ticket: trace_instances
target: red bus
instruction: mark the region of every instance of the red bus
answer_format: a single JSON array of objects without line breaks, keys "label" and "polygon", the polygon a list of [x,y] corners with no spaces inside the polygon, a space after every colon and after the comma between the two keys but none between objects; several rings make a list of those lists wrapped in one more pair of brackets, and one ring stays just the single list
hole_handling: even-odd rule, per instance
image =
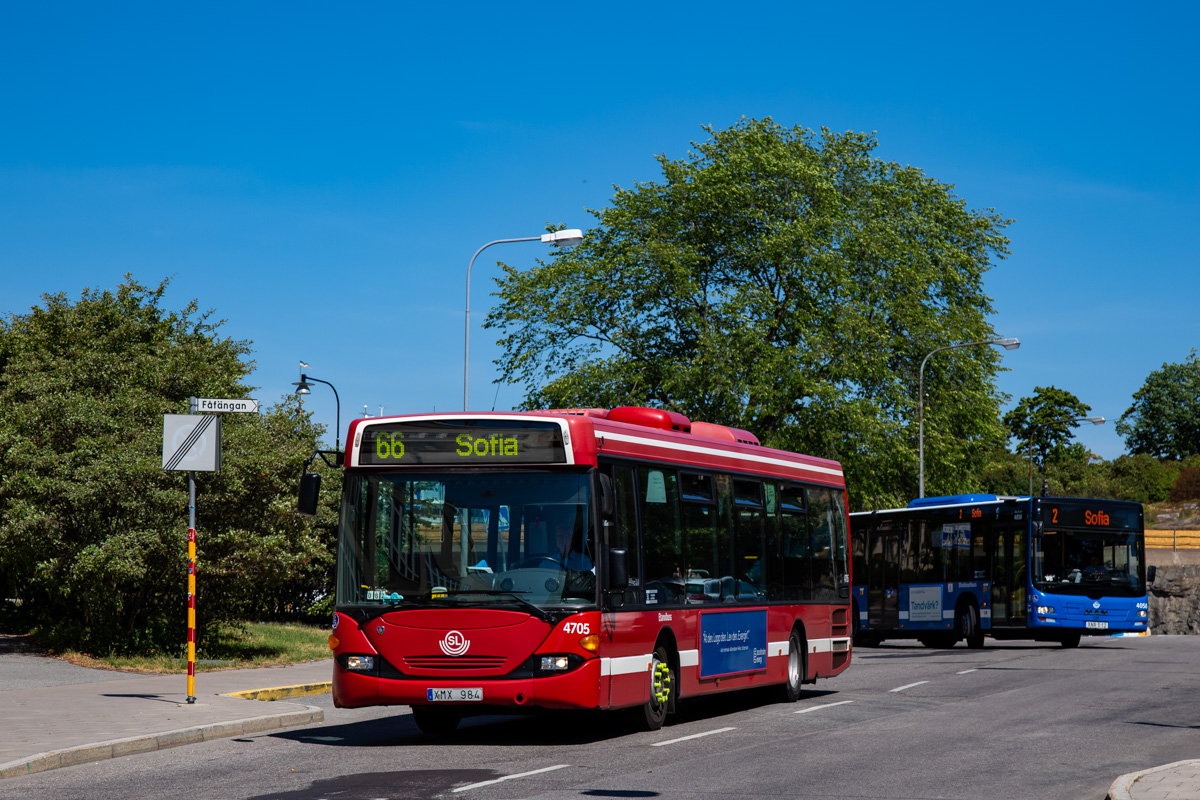
[{"label": "red bus", "polygon": [[[641,728],[656,730],[682,699],[751,687],[779,684],[781,698],[796,700],[803,684],[838,674],[849,665],[851,648],[847,506],[843,474],[837,462],[764,448],[752,434],[655,409],[628,407],[534,412],[438,414],[359,419],[349,427],[339,530],[336,606],[330,645],[334,652],[333,698],[336,706],[411,705],[416,724],[426,733],[452,732],[463,716],[545,709],[627,709]],[[314,476],[305,476],[300,506],[315,509]]]}]

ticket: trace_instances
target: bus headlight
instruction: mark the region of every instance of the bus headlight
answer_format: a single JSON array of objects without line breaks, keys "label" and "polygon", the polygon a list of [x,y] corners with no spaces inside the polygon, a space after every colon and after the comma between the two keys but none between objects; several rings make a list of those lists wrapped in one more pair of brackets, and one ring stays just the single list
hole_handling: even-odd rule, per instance
[{"label": "bus headlight", "polygon": [[1054,614],[1056,610],[1052,607],[1046,606],[1037,606],[1037,614],[1041,615]]},{"label": "bus headlight", "polygon": [[1148,611],[1145,609],[1139,609],[1138,612],[1138,617],[1143,618],[1148,617]]},{"label": "bus headlight", "polygon": [[557,656],[543,656],[541,659],[541,666],[540,668],[542,672],[552,672],[565,671],[570,668],[569,658],[565,655]]},{"label": "bus headlight", "polygon": [[351,671],[370,671],[374,669],[373,657],[368,655],[350,655],[346,657],[345,668]]}]

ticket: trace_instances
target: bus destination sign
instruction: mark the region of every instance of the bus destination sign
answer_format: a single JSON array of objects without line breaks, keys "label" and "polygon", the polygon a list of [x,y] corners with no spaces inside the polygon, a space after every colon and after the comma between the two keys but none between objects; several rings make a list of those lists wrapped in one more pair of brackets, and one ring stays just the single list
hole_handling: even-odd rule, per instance
[{"label": "bus destination sign", "polygon": [[471,419],[403,422],[388,422],[365,426],[358,452],[358,465],[367,466],[447,465],[470,466],[478,465],[567,463],[562,431],[557,423],[544,421]]},{"label": "bus destination sign", "polygon": [[1138,529],[1142,524],[1138,510],[1124,505],[1086,504],[1056,504],[1043,504],[1042,512],[1044,524],[1052,526],[1062,526],[1082,528],[1121,529]]}]

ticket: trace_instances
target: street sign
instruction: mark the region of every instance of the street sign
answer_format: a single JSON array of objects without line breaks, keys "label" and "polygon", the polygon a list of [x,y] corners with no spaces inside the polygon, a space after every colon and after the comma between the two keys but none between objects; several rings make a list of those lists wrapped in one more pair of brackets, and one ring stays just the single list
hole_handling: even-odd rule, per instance
[{"label": "street sign", "polygon": [[259,409],[258,400],[249,398],[241,399],[195,398],[192,407],[193,412],[216,413],[257,413]]},{"label": "street sign", "polygon": [[165,414],[164,418],[163,433],[162,468],[169,471],[219,471],[221,464],[221,421],[218,415],[181,415]]}]

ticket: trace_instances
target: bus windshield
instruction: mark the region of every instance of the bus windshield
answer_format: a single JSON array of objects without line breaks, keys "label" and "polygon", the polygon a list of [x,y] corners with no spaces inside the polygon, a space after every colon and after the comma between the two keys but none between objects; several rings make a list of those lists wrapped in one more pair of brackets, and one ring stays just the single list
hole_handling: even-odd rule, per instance
[{"label": "bus windshield", "polygon": [[381,473],[348,472],[345,481],[340,529],[337,604],[404,607],[453,605],[525,607],[590,605],[597,600],[589,506],[590,480],[585,473]]},{"label": "bus windshield", "polygon": [[1040,538],[1040,546],[1035,547],[1034,558],[1033,583],[1038,590],[1060,594],[1144,594],[1146,590],[1142,577],[1140,539],[1137,531],[1129,530],[1084,531],[1047,526]]}]

